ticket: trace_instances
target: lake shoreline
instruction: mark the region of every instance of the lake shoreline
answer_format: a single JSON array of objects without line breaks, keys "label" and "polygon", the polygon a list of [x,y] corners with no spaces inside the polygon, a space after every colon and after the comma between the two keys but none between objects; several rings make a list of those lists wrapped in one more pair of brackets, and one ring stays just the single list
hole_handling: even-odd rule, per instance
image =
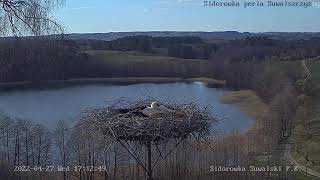
[{"label": "lake shoreline", "polygon": [[226,82],[222,80],[218,80],[211,78],[200,77],[198,78],[184,78],[162,77],[115,77],[113,78],[84,78],[78,79],[56,80],[50,80],[35,82],[30,81],[18,82],[10,82],[0,83],[0,91],[14,90],[19,89],[25,89],[39,87],[43,88],[44,87],[71,86],[75,85],[104,84],[131,84],[154,83],[167,83],[184,82],[188,83],[195,82],[202,82],[211,87],[219,88],[220,87],[225,87]]},{"label": "lake shoreline", "polygon": [[268,115],[269,109],[268,105],[263,102],[255,93],[254,91],[250,90],[242,90],[233,92],[224,95],[221,100],[223,103],[237,106],[241,111],[247,114],[254,119],[253,125],[242,131],[241,130],[241,134],[246,134],[255,131],[259,130],[261,128],[261,124],[263,118]]}]

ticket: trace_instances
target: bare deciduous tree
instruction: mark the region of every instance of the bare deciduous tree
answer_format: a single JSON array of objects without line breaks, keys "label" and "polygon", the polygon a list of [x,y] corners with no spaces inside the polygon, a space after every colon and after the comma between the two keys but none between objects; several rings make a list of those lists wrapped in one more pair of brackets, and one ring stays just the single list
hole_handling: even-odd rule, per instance
[{"label": "bare deciduous tree", "polygon": [[63,29],[51,15],[52,11],[57,7],[63,4],[63,0],[0,0],[0,34],[19,35],[38,35],[54,33],[62,33]]},{"label": "bare deciduous tree", "polygon": [[[60,120],[57,125],[56,129],[54,131],[54,137],[55,143],[58,148],[60,158],[59,158],[61,162],[60,163],[64,166],[62,167],[67,167],[68,161],[68,151],[67,144],[69,136],[70,131],[68,126],[65,121],[61,120]],[[67,175],[65,171],[63,173],[63,179],[65,180],[67,179]]]}]

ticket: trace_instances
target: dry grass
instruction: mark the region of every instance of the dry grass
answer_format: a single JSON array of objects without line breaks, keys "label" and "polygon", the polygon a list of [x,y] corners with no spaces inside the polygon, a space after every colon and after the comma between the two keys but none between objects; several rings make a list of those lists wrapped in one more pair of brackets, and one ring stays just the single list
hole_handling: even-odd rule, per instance
[{"label": "dry grass", "polygon": [[[270,119],[270,111],[269,106],[262,101],[252,90],[241,90],[243,91],[238,91],[227,94],[222,98],[222,102],[228,104],[232,104],[238,106],[240,110],[246,113],[250,116],[255,119],[254,124],[246,130],[241,132],[237,135],[239,139],[243,139],[242,143],[244,147],[248,147],[245,154],[250,155],[249,159],[254,158],[258,155],[259,157],[263,159],[267,149],[266,150],[267,144],[264,142],[270,141],[267,136],[264,136],[263,133],[264,128],[266,119]],[[229,135],[229,138],[235,136],[235,133]]]},{"label": "dry grass", "polygon": [[256,129],[259,124],[262,120],[262,119],[266,117],[269,111],[269,109],[268,105],[263,102],[262,101],[252,90],[241,90],[243,91],[238,91],[230,93],[226,95],[222,98],[222,102],[226,103],[227,104],[232,104],[237,105],[240,109],[242,111],[246,113],[255,119],[256,119],[256,122],[254,126],[249,129],[252,130]]}]

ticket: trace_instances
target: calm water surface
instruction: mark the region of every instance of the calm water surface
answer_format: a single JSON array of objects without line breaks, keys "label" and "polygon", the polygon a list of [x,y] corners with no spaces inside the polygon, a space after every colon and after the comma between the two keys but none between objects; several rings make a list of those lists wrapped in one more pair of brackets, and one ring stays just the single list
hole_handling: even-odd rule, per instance
[{"label": "calm water surface", "polygon": [[222,89],[208,88],[203,83],[197,82],[192,84],[181,83],[159,84],[145,84],[123,85],[87,85],[68,87],[56,89],[34,90],[24,90],[5,92],[0,92],[0,110],[13,118],[23,118],[32,120],[33,122],[43,124],[50,128],[55,128],[56,124],[58,120],[64,120],[72,124],[77,120],[81,110],[91,107],[91,108],[103,106],[121,97],[132,100],[150,97],[156,98],[160,100],[168,100],[170,101],[177,100],[185,102],[191,102],[196,101],[204,106],[209,105],[213,107],[212,113],[218,117],[226,119],[217,126],[218,130],[225,132],[229,132],[235,129],[243,130],[251,126],[253,122],[252,118],[240,111],[238,107],[221,103],[222,96],[230,91]]}]

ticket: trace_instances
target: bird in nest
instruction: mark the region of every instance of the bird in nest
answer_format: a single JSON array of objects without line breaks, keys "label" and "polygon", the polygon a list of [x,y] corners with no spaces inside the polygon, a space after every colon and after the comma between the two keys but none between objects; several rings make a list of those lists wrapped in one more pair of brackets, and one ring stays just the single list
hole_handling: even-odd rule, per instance
[{"label": "bird in nest", "polygon": [[141,112],[146,116],[150,116],[148,117],[153,116],[159,114],[163,114],[172,112],[172,110],[167,108],[167,107],[164,106],[159,104],[158,102],[152,102],[150,107],[148,107],[144,109]]}]

